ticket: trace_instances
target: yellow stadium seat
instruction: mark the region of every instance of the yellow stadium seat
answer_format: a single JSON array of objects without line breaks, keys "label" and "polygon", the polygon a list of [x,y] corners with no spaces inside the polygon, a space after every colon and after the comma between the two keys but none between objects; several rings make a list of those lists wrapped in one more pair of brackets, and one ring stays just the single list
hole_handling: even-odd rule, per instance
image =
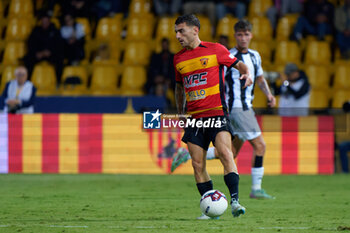
[{"label": "yellow stadium seat", "polygon": [[9,17],[11,18],[18,17],[16,18],[21,17],[32,18],[33,16],[33,4],[32,0],[11,0],[9,7]]},{"label": "yellow stadium seat", "polygon": [[25,55],[26,51],[26,46],[24,42],[15,41],[13,42],[8,42],[5,47],[3,62],[4,65],[15,65],[19,63],[19,59],[23,57]]},{"label": "yellow stadium seat", "polygon": [[267,41],[271,42],[272,38],[272,35],[273,31],[270,23],[267,17],[255,17],[251,19],[252,26],[252,32],[255,40]]},{"label": "yellow stadium seat", "polygon": [[96,32],[96,38],[100,40],[120,40],[121,38],[121,34],[123,27],[122,23],[122,19],[120,18],[114,17],[116,18],[107,18],[107,17],[99,20],[97,25]]},{"label": "yellow stadium seat", "polygon": [[307,76],[311,86],[313,90],[322,90],[327,91],[330,87],[330,75],[329,70],[326,66],[314,65],[309,65],[304,68],[304,70]]},{"label": "yellow stadium seat", "polygon": [[329,43],[324,41],[311,41],[311,42],[307,44],[306,48],[305,57],[305,62],[303,62],[307,65],[311,64],[324,65],[330,65],[331,63],[331,52]]},{"label": "yellow stadium seat", "polygon": [[210,21],[208,17],[204,16],[198,16],[198,18],[200,21],[200,25],[199,38],[203,41],[209,41],[209,42],[213,41],[212,36],[212,26]]},{"label": "yellow stadium seat", "polygon": [[216,32],[216,39],[217,39],[222,35],[229,37],[229,41],[234,40],[234,26],[238,21],[238,19],[228,15],[227,16],[219,20]]},{"label": "yellow stadium seat", "polygon": [[2,93],[5,87],[6,83],[14,79],[15,79],[15,75],[14,74],[16,67],[17,66],[6,66],[3,71],[2,74],[1,82],[0,87],[0,93]]},{"label": "yellow stadium seat", "polygon": [[135,17],[128,20],[126,40],[131,41],[149,41],[152,39],[153,31],[153,25],[152,21],[146,20],[142,17]]},{"label": "yellow stadium seat", "polygon": [[271,59],[272,53],[270,45],[268,42],[252,40],[250,44],[250,48],[254,50],[258,51],[262,59],[262,65],[264,69],[270,67],[271,63]]},{"label": "yellow stadium seat", "polygon": [[248,14],[249,18],[257,16],[264,16],[266,15],[266,11],[272,6],[273,6],[273,1],[271,0],[252,0],[249,5],[249,10]]},{"label": "yellow stadium seat", "polygon": [[132,0],[129,7],[129,13],[132,15],[139,14],[146,14],[151,12],[151,1],[149,0]]},{"label": "yellow stadium seat", "polygon": [[114,95],[118,94],[117,83],[118,85],[118,80],[117,71],[115,67],[114,66],[106,65],[102,65],[100,66],[95,66],[93,69],[91,84],[90,90],[93,95]]},{"label": "yellow stadium seat", "polygon": [[88,77],[86,69],[82,66],[66,66],[63,71],[62,78],[62,83],[69,77],[74,77],[72,76],[78,77],[80,78],[83,85],[86,85],[88,80]]},{"label": "yellow stadium seat", "polygon": [[32,21],[24,18],[13,18],[12,20],[11,18],[7,26],[5,38],[6,41],[20,40],[23,41],[27,39],[30,34],[32,30]]},{"label": "yellow stadium seat", "polygon": [[3,1],[0,1],[0,19],[2,19],[4,15],[4,10]]},{"label": "yellow stadium seat", "polygon": [[129,42],[126,46],[124,54],[124,59],[123,64],[126,65],[147,65],[149,64],[150,52],[150,47],[148,43],[144,42]]},{"label": "yellow stadium seat", "polygon": [[41,96],[42,95],[52,95],[56,94],[56,75],[54,67],[52,65],[44,64],[39,64],[35,66],[32,74],[31,79],[33,83],[37,89],[37,95]]},{"label": "yellow stadium seat", "polygon": [[342,108],[343,104],[348,101],[350,101],[350,90],[336,90],[333,95],[332,102],[332,108]]},{"label": "yellow stadium seat", "polygon": [[309,108],[314,108],[319,109],[324,108],[328,108],[329,102],[328,95],[329,94],[324,91],[319,90],[315,90],[311,89],[310,98]]},{"label": "yellow stadium seat", "polygon": [[143,89],[146,82],[147,77],[146,76],[146,69],[142,66],[126,66],[124,70],[122,75],[121,86],[121,94],[124,95],[135,95],[140,96],[138,95],[143,95],[144,93]]},{"label": "yellow stadium seat", "polygon": [[267,98],[266,96],[259,87],[258,85],[255,85],[254,92],[254,97],[253,104],[254,108],[266,108],[268,106],[267,103]]},{"label": "yellow stadium seat", "polygon": [[276,50],[274,64],[277,65],[284,65],[288,63],[294,63],[298,65],[298,67],[301,63],[301,52],[297,42],[293,41],[280,41],[277,45]]},{"label": "yellow stadium seat", "polygon": [[175,18],[173,17],[163,17],[159,19],[158,22],[156,29],[156,40],[159,41],[164,38],[168,38],[170,40],[174,40],[175,38],[174,26]]},{"label": "yellow stadium seat", "polygon": [[277,41],[288,41],[293,29],[298,17],[298,15],[294,14],[288,14],[290,15],[286,15],[278,20],[278,23],[276,31],[276,37]]},{"label": "yellow stadium seat", "polygon": [[[60,90],[62,95],[81,95],[86,93],[87,79],[88,79],[86,69],[82,66],[66,66],[63,71],[62,77],[62,81]],[[81,84],[65,84],[66,80],[70,77],[79,77],[81,81]]]},{"label": "yellow stadium seat", "polygon": [[76,22],[81,24],[83,27],[83,29],[85,33],[85,38],[86,40],[90,40],[91,38],[91,29],[89,21],[87,18],[78,17],[77,19],[76,17]]},{"label": "yellow stadium seat", "polygon": [[335,69],[335,73],[333,87],[339,89],[348,89],[350,93],[350,66],[345,64],[340,64],[342,65],[337,65]]}]

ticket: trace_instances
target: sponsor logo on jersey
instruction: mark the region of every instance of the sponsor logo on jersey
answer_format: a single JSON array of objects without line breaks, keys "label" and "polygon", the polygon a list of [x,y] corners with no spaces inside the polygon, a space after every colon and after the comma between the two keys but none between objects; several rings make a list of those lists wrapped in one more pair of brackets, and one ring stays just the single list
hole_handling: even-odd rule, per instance
[{"label": "sponsor logo on jersey", "polygon": [[188,88],[196,86],[203,85],[207,84],[207,79],[206,77],[208,73],[206,72],[202,72],[204,73],[195,74],[187,76],[184,77],[184,85],[187,89]]}]

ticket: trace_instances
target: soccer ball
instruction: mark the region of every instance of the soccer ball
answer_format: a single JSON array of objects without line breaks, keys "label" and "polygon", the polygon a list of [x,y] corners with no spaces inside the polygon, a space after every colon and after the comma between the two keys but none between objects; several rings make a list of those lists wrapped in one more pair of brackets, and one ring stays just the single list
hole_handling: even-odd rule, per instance
[{"label": "soccer ball", "polygon": [[200,204],[201,211],[206,215],[210,217],[216,217],[220,216],[224,213],[227,208],[228,204],[226,197],[223,193],[217,190],[211,190],[209,191],[208,191],[201,197]]}]

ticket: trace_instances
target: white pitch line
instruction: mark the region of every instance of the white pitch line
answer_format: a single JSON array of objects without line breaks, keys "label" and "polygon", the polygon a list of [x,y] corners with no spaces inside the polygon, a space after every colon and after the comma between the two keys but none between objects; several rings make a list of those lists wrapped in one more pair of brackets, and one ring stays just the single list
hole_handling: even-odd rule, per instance
[{"label": "white pitch line", "polygon": [[[268,230],[271,229],[289,230],[305,230],[312,229],[312,227],[288,227],[277,226],[273,227],[258,227],[258,229]],[[323,228],[321,229],[328,230],[336,230],[336,228]]]},{"label": "white pitch line", "polygon": [[57,228],[88,228],[88,226],[76,226],[62,225],[63,226],[59,225],[51,225],[48,227]]},{"label": "white pitch line", "polygon": [[[168,228],[170,227],[164,226],[132,226],[129,228],[144,229],[163,229]],[[109,226],[108,228],[128,228],[130,227],[120,226]]]},{"label": "white pitch line", "polygon": [[0,225],[0,227],[6,228],[4,227],[9,227],[11,225]]}]

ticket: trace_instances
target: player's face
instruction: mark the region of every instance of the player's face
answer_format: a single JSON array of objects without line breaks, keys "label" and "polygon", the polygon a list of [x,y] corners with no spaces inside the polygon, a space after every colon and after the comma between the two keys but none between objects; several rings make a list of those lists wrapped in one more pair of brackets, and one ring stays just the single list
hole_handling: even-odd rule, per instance
[{"label": "player's face", "polygon": [[177,39],[184,48],[188,47],[192,44],[195,39],[196,35],[198,35],[198,28],[194,26],[189,26],[185,23],[180,23],[182,24],[175,25],[175,29],[176,37]]},{"label": "player's face", "polygon": [[250,42],[252,38],[252,33],[250,31],[246,30],[244,31],[239,31],[234,34],[237,44],[238,47],[244,49],[248,49]]}]

